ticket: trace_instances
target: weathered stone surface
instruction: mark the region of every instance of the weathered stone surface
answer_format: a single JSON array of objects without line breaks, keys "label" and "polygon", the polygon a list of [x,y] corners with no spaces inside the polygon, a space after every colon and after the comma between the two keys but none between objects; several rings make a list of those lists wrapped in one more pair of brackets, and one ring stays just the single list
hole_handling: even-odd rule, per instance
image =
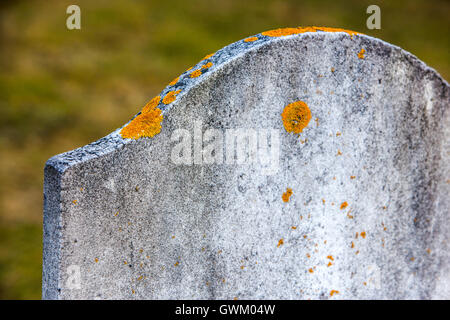
[{"label": "weathered stone surface", "polygon": [[[278,37],[256,35],[257,41],[239,41],[219,51],[182,75],[175,85],[166,87],[161,94],[181,90],[170,104],[158,103],[164,117],[161,132],[152,138],[123,139],[118,130],[92,144],[51,158],[45,167],[43,298],[50,299],[234,299],[411,298],[450,298],[449,150],[449,86],[438,74],[412,55],[399,48],[369,36],[317,31]],[[194,141],[201,125],[203,132],[214,127],[225,137],[230,129],[254,129],[258,137],[258,153],[267,139],[273,152],[267,165],[259,157],[255,163],[226,163],[227,145],[223,145],[224,163],[205,164]],[[312,119],[299,135],[286,132],[281,116],[285,107],[296,101],[304,101],[310,109]],[[186,129],[193,141],[192,165],[176,164],[171,155],[178,143],[172,139],[177,129]],[[213,63],[196,78],[189,75],[208,62]],[[288,188],[293,189],[289,201],[284,203],[282,196]],[[265,141],[261,136],[265,129],[271,133]]]}]

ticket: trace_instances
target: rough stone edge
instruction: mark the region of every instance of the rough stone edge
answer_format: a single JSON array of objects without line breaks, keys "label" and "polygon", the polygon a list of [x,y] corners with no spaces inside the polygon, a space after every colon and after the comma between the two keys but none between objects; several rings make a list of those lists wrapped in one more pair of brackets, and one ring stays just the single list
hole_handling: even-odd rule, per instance
[{"label": "rough stone edge", "polygon": [[[180,75],[180,80],[174,85],[168,85],[161,91],[160,96],[164,97],[169,91],[182,89],[175,101],[165,106],[161,101],[158,107],[162,110],[163,115],[169,110],[176,106],[189,91],[216,74],[219,71],[225,68],[228,64],[249,52],[256,50],[266,45],[276,42],[286,41],[294,37],[311,37],[318,36],[322,37],[325,34],[331,34],[337,36],[350,36],[344,32],[330,32],[318,31],[316,32],[308,32],[280,37],[271,37],[258,34],[259,39],[253,42],[244,42],[244,39],[231,44],[217,51],[212,57],[202,60],[193,67],[192,70],[199,69],[205,62],[212,62],[213,66],[206,71],[201,77],[188,79],[191,70],[186,71]],[[135,117],[141,113],[139,112],[128,122],[108,135],[94,142],[82,147],[54,156],[47,161],[46,166],[51,166],[60,173],[77,164],[102,156],[106,155],[120,148],[124,145],[135,141],[132,139],[123,139],[120,135],[120,130],[128,124]],[[412,64],[421,69],[426,73],[432,75],[441,81],[443,86],[449,87],[448,82],[434,69],[430,67],[411,53],[397,46],[391,44],[380,39],[362,34],[357,34],[352,37],[362,37],[398,51]]]},{"label": "rough stone edge", "polygon": [[[44,183],[43,256],[42,285],[42,299],[58,299],[61,286],[59,272],[59,267],[61,258],[60,251],[62,244],[62,211],[60,202],[63,177],[68,169],[90,160],[105,156],[121,148],[128,143],[137,143],[131,139],[123,139],[120,135],[120,130],[139,114],[139,112],[128,122],[108,135],[88,145],[54,156],[46,162],[44,170]],[[161,91],[160,96],[165,96],[170,90],[182,90],[175,101],[167,105],[160,103],[159,107],[164,115],[169,110],[183,102],[184,98],[191,90],[210,78],[218,74],[229,64],[238,59],[247,53],[273,43],[287,41],[294,37],[304,37],[308,39],[330,35],[336,37],[351,36],[344,32],[332,32],[316,31],[280,37],[271,37],[257,34],[258,40],[251,42],[244,42],[244,39],[231,44],[215,52],[210,58],[202,60],[191,69],[196,70],[209,61],[214,65],[197,78],[189,78],[190,68],[180,75],[180,80],[174,85],[168,85]],[[428,66],[414,55],[406,50],[377,38],[361,34],[357,34],[352,37],[362,37],[368,40],[390,48],[397,52],[417,68],[423,70],[429,80],[437,79],[441,82],[441,86],[449,88],[448,82],[434,69]]]}]

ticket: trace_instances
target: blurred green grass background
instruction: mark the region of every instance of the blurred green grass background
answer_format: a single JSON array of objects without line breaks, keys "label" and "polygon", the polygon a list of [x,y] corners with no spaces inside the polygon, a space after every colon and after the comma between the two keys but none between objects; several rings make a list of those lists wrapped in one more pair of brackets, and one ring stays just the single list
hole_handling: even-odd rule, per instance
[{"label": "blurred green grass background", "polygon": [[[62,0],[28,1],[0,1],[0,299],[41,299],[42,201],[43,165],[49,157],[84,145],[106,135],[129,120],[149,99],[157,94],[167,83],[206,55],[247,36],[278,27],[315,25],[350,29],[380,38],[408,50],[433,67],[447,80],[450,74],[449,53],[450,1],[442,0],[415,1],[411,0],[381,1],[350,0],[346,1],[215,0],[141,1],[109,0],[88,1]],[[381,30],[367,30],[366,25],[366,7],[372,3],[381,6]],[[65,23],[67,16],[66,9],[72,3],[81,7],[81,30],[67,30]]]}]

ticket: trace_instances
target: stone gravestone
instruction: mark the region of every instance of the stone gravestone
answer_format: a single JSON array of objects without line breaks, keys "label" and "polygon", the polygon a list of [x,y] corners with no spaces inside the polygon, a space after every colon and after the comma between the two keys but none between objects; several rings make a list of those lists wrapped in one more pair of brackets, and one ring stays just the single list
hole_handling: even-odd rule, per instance
[{"label": "stone gravestone", "polygon": [[372,37],[340,29],[310,27],[272,30],[234,43],[205,58],[172,82],[128,124],[94,143],[51,158],[45,166],[44,212],[43,299],[309,299],[411,299],[450,298],[449,147],[449,85],[432,69],[404,50]]}]

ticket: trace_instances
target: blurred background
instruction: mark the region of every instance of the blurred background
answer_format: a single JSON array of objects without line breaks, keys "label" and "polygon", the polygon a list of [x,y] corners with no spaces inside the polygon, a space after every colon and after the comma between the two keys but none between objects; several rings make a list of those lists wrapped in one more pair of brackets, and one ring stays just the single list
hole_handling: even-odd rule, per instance
[{"label": "blurred background", "polygon": [[[435,69],[446,79],[450,79],[450,52],[449,48],[450,0],[398,0],[394,1],[356,0],[297,1],[265,0],[220,0],[136,1],[114,0],[78,1],[74,0],[10,1],[1,0],[0,5],[0,299],[41,299],[41,292],[43,167],[48,157],[85,145],[106,135],[128,121],[151,98],[160,92],[167,83],[208,54],[245,37],[267,30],[281,27],[310,25],[347,28],[377,37],[406,49]],[[66,25],[66,7],[75,3],[81,7],[81,30],[67,30]],[[381,30],[368,30],[366,26],[366,9],[372,3],[381,7]]]}]

